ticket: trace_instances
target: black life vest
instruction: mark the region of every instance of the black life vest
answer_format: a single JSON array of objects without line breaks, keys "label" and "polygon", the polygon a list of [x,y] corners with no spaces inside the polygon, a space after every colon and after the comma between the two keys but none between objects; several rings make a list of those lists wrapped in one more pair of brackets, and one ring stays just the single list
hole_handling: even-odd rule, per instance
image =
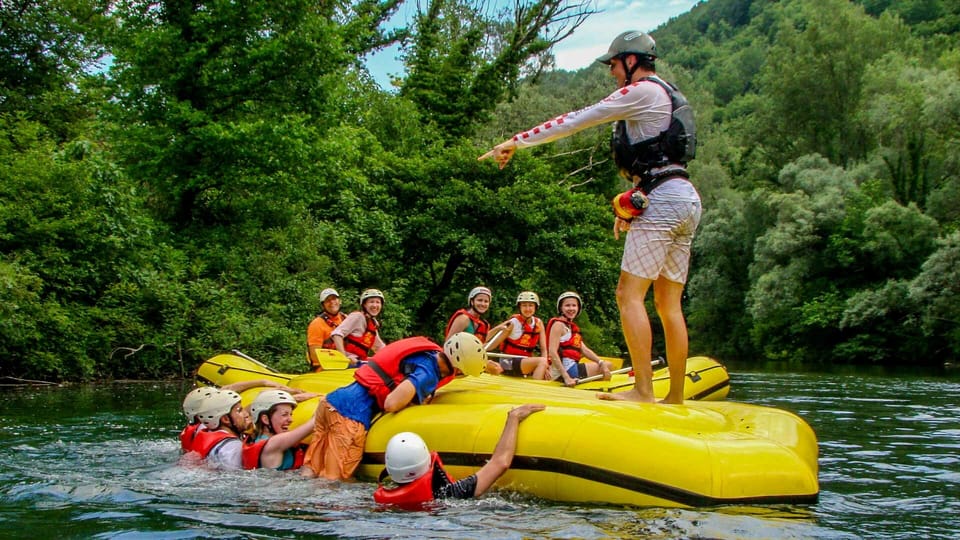
[{"label": "black life vest", "polygon": [[685,97],[676,87],[656,77],[643,77],[636,82],[647,81],[652,82],[662,87],[670,97],[672,110],[670,126],[655,137],[634,143],[630,143],[624,119],[617,122],[611,140],[611,147],[616,165],[630,178],[637,177],[641,179],[638,186],[648,193],[661,182],[669,177],[688,177],[684,169],[673,169],[655,177],[650,173],[651,169],[675,163],[684,165],[696,157],[696,129],[693,111]]}]

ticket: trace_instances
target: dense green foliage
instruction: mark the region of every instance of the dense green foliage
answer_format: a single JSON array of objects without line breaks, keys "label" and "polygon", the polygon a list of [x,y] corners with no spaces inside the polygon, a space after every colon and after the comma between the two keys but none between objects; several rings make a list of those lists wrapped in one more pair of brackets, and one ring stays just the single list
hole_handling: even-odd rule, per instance
[{"label": "dense green foliage", "polygon": [[[504,171],[475,157],[513,132],[602,98],[612,89],[601,65],[573,73],[549,70],[549,48],[588,14],[587,4],[542,0],[521,8],[488,14],[469,1],[430,1],[411,27],[383,31],[399,0],[313,3],[296,0],[122,2],[24,0],[0,4],[0,351],[6,376],[55,379],[184,375],[207,356],[234,347],[288,370],[302,370],[305,327],[318,308],[316,293],[325,286],[337,286],[350,310],[361,288],[376,286],[387,294],[383,334],[389,340],[416,333],[436,337],[470,288],[483,282],[496,291],[491,319],[505,319],[518,290],[536,289],[544,300],[541,316],[551,316],[558,293],[576,288],[587,300],[582,326],[593,349],[615,355],[623,349],[614,296],[621,246],[612,238],[607,200],[622,187],[609,160],[606,127],[519,154]],[[681,87],[697,111],[701,144],[691,171],[706,203],[686,299],[692,353],[746,361],[938,364],[960,356],[960,160],[960,9],[946,1],[709,0],[654,32],[662,55],[658,71]],[[398,39],[406,43],[407,75],[392,92],[378,88],[363,68],[364,55]]]}]

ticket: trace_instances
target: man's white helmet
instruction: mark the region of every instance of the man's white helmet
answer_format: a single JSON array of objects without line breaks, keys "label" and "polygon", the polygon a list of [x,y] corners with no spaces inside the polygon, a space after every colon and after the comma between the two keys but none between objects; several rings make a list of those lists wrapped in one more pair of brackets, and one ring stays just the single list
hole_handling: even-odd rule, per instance
[{"label": "man's white helmet", "polygon": [[540,301],[539,297],[535,292],[529,291],[524,291],[519,293],[516,301],[516,305],[522,302],[530,302],[535,303],[538,308],[540,305]]},{"label": "man's white helmet", "polygon": [[339,293],[335,289],[331,288],[326,288],[321,291],[319,295],[319,299],[321,303],[325,302],[329,297],[333,296],[340,297]]},{"label": "man's white helmet", "polygon": [[251,415],[254,422],[258,422],[261,413],[268,413],[273,406],[280,404],[289,404],[296,408],[297,404],[295,400],[288,392],[281,390],[263,390],[254,400],[250,406]]},{"label": "man's white helmet", "polygon": [[385,457],[386,470],[395,483],[402,484],[409,483],[421,477],[430,470],[431,460],[430,452],[422,438],[414,432],[402,432],[395,435],[389,440],[386,448]]},{"label": "man's white helmet", "polygon": [[489,296],[492,301],[492,294],[491,290],[487,287],[483,286],[477,286],[470,291],[468,295],[468,305],[472,305],[472,302],[475,297],[480,294],[485,294]]},{"label": "man's white helmet", "polygon": [[198,414],[207,398],[219,390],[214,387],[200,387],[193,390],[187,394],[182,404],[183,412],[189,422],[193,422],[196,415]]},{"label": "man's white helmet", "polygon": [[444,353],[451,362],[453,366],[466,375],[473,376],[478,376],[486,369],[487,355],[482,343],[475,335],[467,332],[459,332],[449,337],[444,344]]},{"label": "man's white helmet", "polygon": [[208,397],[204,402],[197,414],[198,418],[205,424],[207,428],[213,430],[219,428],[221,417],[230,413],[234,406],[241,401],[240,395],[232,390],[217,390],[214,394]]}]

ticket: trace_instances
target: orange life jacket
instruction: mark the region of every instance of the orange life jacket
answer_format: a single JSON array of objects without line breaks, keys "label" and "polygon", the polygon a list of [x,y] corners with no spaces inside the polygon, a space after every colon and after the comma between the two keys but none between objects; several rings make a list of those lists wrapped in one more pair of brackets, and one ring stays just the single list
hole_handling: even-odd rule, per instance
[{"label": "orange life jacket", "polygon": [[575,361],[579,361],[582,357],[582,336],[579,328],[573,321],[563,317],[556,317],[549,320],[547,325],[546,332],[549,341],[553,324],[559,322],[569,325],[571,332],[571,336],[568,340],[559,342],[558,352],[562,358],[568,358]]},{"label": "orange life jacket", "polygon": [[462,314],[467,316],[472,321],[472,328],[468,327],[466,331],[473,333],[483,344],[485,341],[490,328],[489,322],[481,318],[477,315],[472,314],[468,309],[463,308],[456,311],[449,319],[444,333],[445,337],[449,335],[450,329],[455,319]]},{"label": "orange life jacket", "polygon": [[359,360],[366,361],[376,341],[380,324],[376,319],[365,315],[367,323],[364,333],[358,337],[351,334],[344,337],[344,350],[349,353],[357,356]]},{"label": "orange life jacket", "polygon": [[415,507],[434,500],[433,487],[434,472],[438,469],[452,483],[453,479],[447,474],[437,452],[431,452],[431,469],[425,474],[416,480],[389,490],[380,484],[374,493],[374,501],[381,504],[391,504],[403,507]]},{"label": "orange life jacket", "polygon": [[194,440],[199,428],[203,424],[197,423],[187,425],[181,432],[179,436],[181,444],[181,448],[183,452],[190,452],[193,448]]},{"label": "orange life jacket", "polygon": [[[384,408],[385,401],[390,392],[405,379],[406,375],[403,371],[402,366],[403,360],[413,354],[426,351],[442,351],[441,347],[424,337],[418,336],[399,340],[389,344],[378,351],[374,358],[359,367],[354,374],[355,380],[368,389],[369,393],[375,398],[380,409]],[[449,383],[453,378],[453,374],[439,381],[437,388]]]},{"label": "orange life jacket", "polygon": [[[264,438],[258,441],[244,445],[242,451],[242,463],[244,469],[253,469],[260,468],[260,458],[264,447],[269,438]],[[305,452],[303,447],[299,445],[294,449],[294,462],[291,469],[299,469],[302,465],[304,460]]]},{"label": "orange life jacket", "polygon": [[536,317],[532,317],[533,324],[528,324],[525,318],[520,314],[516,314],[511,318],[516,320],[520,323],[523,332],[518,339],[513,339],[509,336],[500,344],[500,349],[503,353],[524,356],[531,356],[534,350],[538,349],[539,343],[540,333],[542,329],[542,321]]},{"label": "orange life jacket", "polygon": [[225,430],[204,430],[196,432],[193,442],[192,451],[197,452],[201,458],[206,458],[209,453],[218,445],[226,439],[238,439],[239,437]]}]

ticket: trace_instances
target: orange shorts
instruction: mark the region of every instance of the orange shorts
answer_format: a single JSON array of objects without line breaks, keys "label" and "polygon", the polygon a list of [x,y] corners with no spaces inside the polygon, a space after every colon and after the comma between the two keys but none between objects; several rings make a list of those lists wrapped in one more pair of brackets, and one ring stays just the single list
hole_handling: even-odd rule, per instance
[{"label": "orange shorts", "polygon": [[367,432],[363,424],[343,416],[327,403],[326,399],[321,399],[317,406],[320,408],[316,416],[312,440],[306,451],[304,465],[312,470],[315,475],[332,480],[344,480],[351,477],[362,459]]}]

